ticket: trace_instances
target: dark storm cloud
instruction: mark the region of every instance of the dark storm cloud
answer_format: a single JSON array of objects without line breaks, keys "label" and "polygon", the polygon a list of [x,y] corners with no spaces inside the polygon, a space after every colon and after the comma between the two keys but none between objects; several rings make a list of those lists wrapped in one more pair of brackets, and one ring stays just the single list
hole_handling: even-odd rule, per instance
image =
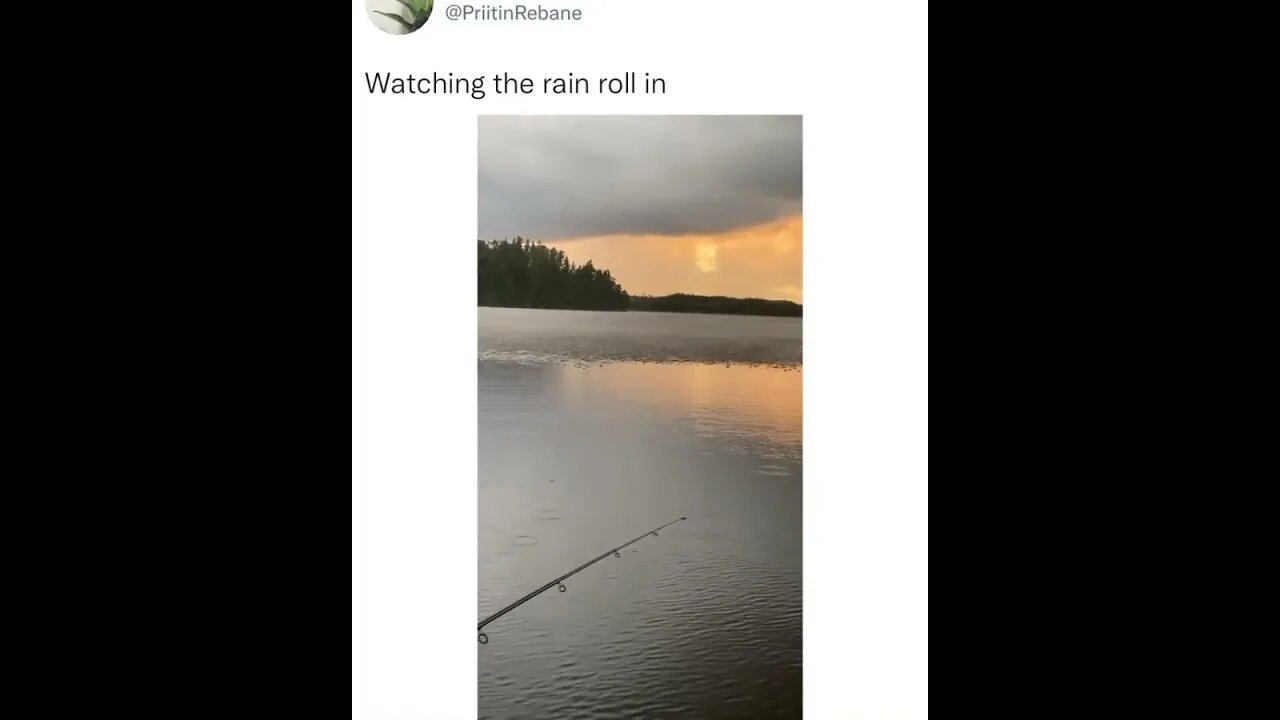
[{"label": "dark storm cloud", "polygon": [[801,117],[795,116],[493,116],[479,118],[479,237],[487,239],[519,236],[548,239],[620,233],[645,234],[713,233],[764,222],[801,210]]}]

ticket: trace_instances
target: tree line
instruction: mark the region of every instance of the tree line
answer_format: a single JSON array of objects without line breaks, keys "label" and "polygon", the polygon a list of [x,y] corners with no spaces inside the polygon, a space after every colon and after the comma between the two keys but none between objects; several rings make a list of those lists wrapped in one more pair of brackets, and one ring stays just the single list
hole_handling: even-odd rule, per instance
[{"label": "tree line", "polygon": [[478,286],[479,306],[490,306],[555,309],[626,310],[629,304],[629,296],[608,271],[595,268],[590,261],[581,266],[571,263],[563,251],[519,237],[514,240],[478,241]]},{"label": "tree line", "polygon": [[802,305],[790,301],[693,295],[681,293],[658,297],[629,295],[608,271],[595,268],[590,261],[580,266],[571,262],[563,251],[520,237],[513,240],[478,240],[478,298],[480,306],[556,309],[622,310],[802,317]]},{"label": "tree line", "polygon": [[634,296],[630,298],[629,309],[639,311],[730,314],[769,316],[802,317],[802,305],[786,300],[771,300],[752,298],[736,298],[721,296],[704,296],[679,293],[660,297],[644,296]]}]

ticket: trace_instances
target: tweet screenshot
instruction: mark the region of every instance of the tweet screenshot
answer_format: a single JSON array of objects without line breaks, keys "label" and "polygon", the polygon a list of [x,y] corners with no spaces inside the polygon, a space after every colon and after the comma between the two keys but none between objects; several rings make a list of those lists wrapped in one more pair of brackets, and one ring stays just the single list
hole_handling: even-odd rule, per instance
[{"label": "tweet screenshot", "polygon": [[928,714],[928,5],[916,1],[828,3],[727,0],[663,3],[578,0],[468,4],[425,0],[354,0],[352,18],[352,718],[926,718]]}]

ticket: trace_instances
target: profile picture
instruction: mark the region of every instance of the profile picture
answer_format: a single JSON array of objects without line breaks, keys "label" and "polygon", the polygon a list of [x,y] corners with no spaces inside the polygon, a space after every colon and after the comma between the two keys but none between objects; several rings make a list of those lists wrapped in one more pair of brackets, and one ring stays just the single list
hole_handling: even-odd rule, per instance
[{"label": "profile picture", "polygon": [[365,0],[367,13],[374,25],[384,32],[395,35],[403,35],[413,33],[424,25],[430,17],[433,7],[433,0]]}]

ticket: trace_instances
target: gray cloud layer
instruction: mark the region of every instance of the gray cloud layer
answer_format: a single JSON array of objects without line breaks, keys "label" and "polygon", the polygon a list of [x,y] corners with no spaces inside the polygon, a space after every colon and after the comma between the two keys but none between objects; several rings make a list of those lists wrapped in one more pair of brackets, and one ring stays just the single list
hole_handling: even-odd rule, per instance
[{"label": "gray cloud layer", "polygon": [[797,116],[482,116],[479,120],[479,236],[484,239],[521,236],[548,239],[619,233],[654,234],[709,233],[733,229],[799,212],[801,203],[801,118]]}]

